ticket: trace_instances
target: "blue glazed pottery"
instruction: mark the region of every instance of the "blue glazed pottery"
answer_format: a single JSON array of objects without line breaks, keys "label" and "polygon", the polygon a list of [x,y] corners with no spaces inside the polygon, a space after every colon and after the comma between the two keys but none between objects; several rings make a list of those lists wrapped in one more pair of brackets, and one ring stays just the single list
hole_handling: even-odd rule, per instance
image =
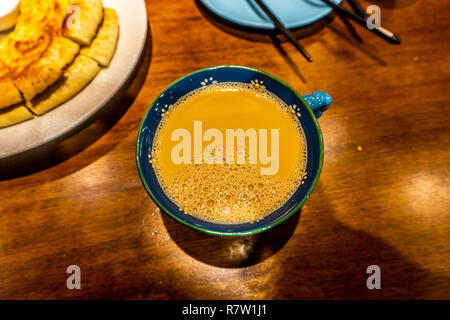
[{"label": "blue glazed pottery", "polygon": [[[257,4],[254,0],[199,0],[207,9],[222,18],[228,21],[241,26],[250,28],[266,30],[271,30],[276,29],[272,21]],[[286,28],[297,28],[311,24],[319,20],[329,14],[333,9],[321,0],[264,0],[265,3],[283,24]],[[343,0],[331,0],[337,4]]]},{"label": "blue glazed pottery", "polygon": [[[264,231],[286,220],[302,206],[311,194],[319,178],[323,163],[323,141],[321,131],[317,119],[328,107],[332,100],[328,94],[317,91],[310,95],[301,96],[297,91],[283,81],[263,71],[247,67],[239,66],[225,65],[198,70],[179,79],[166,88],[154,101],[144,116],[137,136],[136,151],[137,166],[141,180],[146,190],[155,203],[167,214],[177,221],[189,227],[209,234],[221,236],[244,236]],[[306,138],[308,156],[307,160],[306,175],[299,187],[289,200],[279,209],[256,222],[237,224],[221,224],[205,221],[183,212],[170,200],[161,188],[149,159],[149,155],[157,128],[162,118],[161,109],[168,105],[174,104],[179,98],[196,89],[213,82],[236,82],[249,83],[255,80],[263,81],[267,89],[276,95],[288,105],[297,105],[300,109],[300,122]]]}]

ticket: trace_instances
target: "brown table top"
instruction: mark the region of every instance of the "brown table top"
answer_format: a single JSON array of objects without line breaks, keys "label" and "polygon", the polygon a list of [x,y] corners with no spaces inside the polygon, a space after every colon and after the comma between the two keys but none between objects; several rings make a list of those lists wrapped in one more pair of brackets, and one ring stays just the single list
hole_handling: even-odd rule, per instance
[{"label": "brown table top", "polygon": [[[450,31],[445,14],[450,12],[450,2],[417,0],[371,1],[382,8],[382,23],[400,35],[403,42],[400,46],[391,45],[356,26],[357,33],[365,40],[361,44],[351,35],[338,16],[301,40],[315,60],[310,64],[287,42],[279,46],[267,41],[252,41],[232,34],[225,28],[209,21],[193,1],[148,0],[147,4],[151,34],[143,62],[135,79],[112,111],[21,169],[11,169],[9,178],[0,182],[0,298],[52,299],[57,298],[192,298],[217,299],[390,298],[450,298],[450,125],[450,41]],[[317,90],[327,91],[334,99],[332,106],[320,119],[325,145],[325,163],[318,185],[300,213],[268,232],[245,238],[215,238],[186,228],[161,213],[142,188],[135,164],[135,141],[139,124],[147,108],[162,89],[182,75],[203,67],[223,64],[236,64],[256,67],[279,76],[304,94]],[[81,290],[66,289],[66,267],[77,264],[81,269]],[[368,290],[366,268],[377,264],[381,269],[381,290]]]}]

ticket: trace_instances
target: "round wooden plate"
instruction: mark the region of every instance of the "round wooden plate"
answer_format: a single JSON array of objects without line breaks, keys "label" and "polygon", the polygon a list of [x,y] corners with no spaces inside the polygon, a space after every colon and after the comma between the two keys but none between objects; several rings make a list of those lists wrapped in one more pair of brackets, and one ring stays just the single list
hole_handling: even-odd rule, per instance
[{"label": "round wooden plate", "polygon": [[120,30],[118,42],[115,54],[108,68],[103,68],[94,80],[74,97],[65,103],[43,115],[10,127],[0,129],[0,160],[5,159],[37,148],[64,137],[85,124],[107,104],[126,82],[133,72],[142,54],[145,44],[148,29],[146,7],[144,0],[103,0],[104,6],[115,9],[119,18]]}]

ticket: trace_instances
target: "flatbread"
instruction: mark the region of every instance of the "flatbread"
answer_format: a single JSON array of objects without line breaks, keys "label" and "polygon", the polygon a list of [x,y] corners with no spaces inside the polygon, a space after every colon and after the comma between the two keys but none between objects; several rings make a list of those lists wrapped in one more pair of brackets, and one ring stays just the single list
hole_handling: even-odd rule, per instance
[{"label": "flatbread", "polygon": [[31,102],[27,102],[27,106],[37,115],[41,115],[48,111],[65,102],[74,96],[81,90],[97,75],[101,68],[96,61],[84,56],[79,55],[64,73],[63,77],[51,87],[37,97]]},{"label": "flatbread", "polygon": [[34,117],[33,116],[32,113],[22,104],[21,104],[1,110],[0,111],[0,128],[2,128],[10,126],[30,119]]},{"label": "flatbread", "polygon": [[51,44],[54,38],[62,35],[62,26],[65,16],[69,0],[20,0],[20,13],[14,30],[5,38],[0,49],[0,57],[6,64],[12,74],[19,74],[29,66],[39,60]]},{"label": "flatbread", "polygon": [[[119,23],[117,14],[113,9],[103,8],[102,0],[20,0],[20,13],[15,28],[8,36],[0,39],[0,129],[33,118],[33,114],[40,115],[54,108],[70,99],[80,91],[97,75],[101,68],[109,65],[116,49],[119,32]],[[82,52],[77,56],[80,51],[80,45],[84,46]]]},{"label": "flatbread", "polygon": [[14,85],[13,81],[10,75],[9,71],[2,61],[0,59],[0,110],[4,108],[18,103],[22,101],[22,97],[21,97],[20,93]]},{"label": "flatbread", "polygon": [[68,15],[63,26],[63,35],[68,38],[82,45],[89,45],[95,35],[100,24],[103,18],[103,6],[101,0],[77,0],[72,2],[72,4],[68,10]]},{"label": "flatbread", "polygon": [[84,55],[93,59],[98,62],[101,66],[106,67],[108,66],[114,54],[116,47],[118,37],[119,33],[119,25],[118,18],[117,14],[115,10],[109,8],[105,8],[104,11],[103,20],[102,24],[99,29],[97,34],[90,45],[81,49],[80,54]]},{"label": "flatbread", "polygon": [[48,87],[57,81],[61,77],[64,68],[73,61],[79,50],[79,45],[72,41],[63,37],[56,37],[52,42],[48,49],[40,59],[26,68],[20,74],[12,74],[13,79],[17,88],[21,91],[26,100],[30,101],[38,94],[44,91]]}]

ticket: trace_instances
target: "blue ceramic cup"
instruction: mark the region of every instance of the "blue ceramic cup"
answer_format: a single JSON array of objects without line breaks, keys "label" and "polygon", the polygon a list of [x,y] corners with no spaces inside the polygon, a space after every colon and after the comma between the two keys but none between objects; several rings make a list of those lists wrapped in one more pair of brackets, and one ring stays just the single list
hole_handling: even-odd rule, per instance
[{"label": "blue ceramic cup", "polygon": [[[243,236],[258,233],[277,225],[286,220],[296,212],[305,202],[312,192],[319,178],[323,163],[324,152],[322,134],[317,119],[328,107],[332,100],[328,94],[317,91],[310,95],[301,96],[296,90],[280,79],[263,71],[247,67],[239,66],[225,65],[198,70],[179,79],[166,88],[154,101],[144,116],[137,136],[136,151],[137,166],[141,180],[146,190],[155,203],[166,213],[175,220],[187,226],[208,234],[220,236]],[[307,162],[305,178],[289,200],[280,208],[257,222],[236,224],[220,224],[199,219],[182,211],[165,193],[159,183],[149,159],[149,155],[158,126],[162,118],[161,111],[164,106],[174,104],[179,98],[200,87],[212,83],[211,79],[215,82],[234,82],[249,83],[256,80],[263,81],[266,88],[277,96],[288,105],[299,105],[301,115],[299,119],[305,135],[307,144]]]}]

